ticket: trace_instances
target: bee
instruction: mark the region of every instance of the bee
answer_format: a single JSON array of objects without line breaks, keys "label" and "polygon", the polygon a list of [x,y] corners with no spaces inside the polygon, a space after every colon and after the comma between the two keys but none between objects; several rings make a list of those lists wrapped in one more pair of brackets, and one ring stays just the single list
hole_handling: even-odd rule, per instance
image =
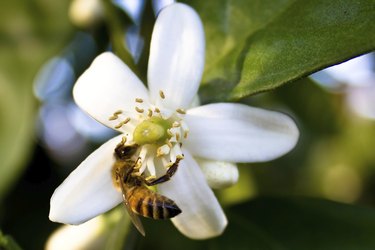
[{"label": "bee", "polygon": [[134,155],[137,151],[139,147],[137,144],[127,145],[121,143],[116,146],[114,153],[116,160],[112,170],[115,183],[115,185],[120,187],[122,194],[123,202],[134,225],[143,236],[145,236],[145,231],[138,215],[154,219],[169,219],[181,213],[181,210],[174,201],[145,187],[147,186],[151,186],[168,181],[173,176],[177,169],[180,160],[179,158],[170,166],[165,175],[153,180],[147,180],[136,172],[139,159],[134,160]]}]

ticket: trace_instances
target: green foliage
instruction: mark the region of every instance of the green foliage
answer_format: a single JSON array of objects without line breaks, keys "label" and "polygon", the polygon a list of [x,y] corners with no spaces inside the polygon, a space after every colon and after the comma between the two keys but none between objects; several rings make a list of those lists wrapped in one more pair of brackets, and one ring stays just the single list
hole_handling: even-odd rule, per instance
[{"label": "green foliage", "polygon": [[236,249],[286,249],[290,250],[309,249],[372,249],[375,244],[373,233],[375,229],[375,211],[368,208],[342,204],[320,199],[279,197],[281,198],[260,198],[228,209],[227,214],[229,224],[223,235],[214,239],[202,241],[192,241],[182,236],[171,226],[164,222],[154,222],[147,224],[146,228],[148,235],[145,239],[139,239],[139,249],[172,249],[177,246],[181,249],[208,249],[213,250]]},{"label": "green foliage", "polygon": [[66,10],[66,2],[57,4],[48,2],[15,0],[17,1],[5,1],[0,4],[0,33],[3,39],[0,40],[0,153],[0,203],[6,193],[23,172],[30,152],[34,144],[34,131],[36,102],[33,97],[32,88],[33,79],[42,62],[51,55],[51,51],[55,51],[61,46],[69,28],[61,10]]},{"label": "green foliage", "polygon": [[319,70],[323,68],[346,60],[369,51],[375,48],[375,26],[373,22],[375,6],[372,0],[328,1],[288,1],[284,0],[256,1],[189,1],[201,15],[206,30],[207,48],[206,68],[203,82],[215,85],[219,83],[220,88],[229,93],[223,94],[223,99],[239,99],[260,92],[270,90]]},{"label": "green foliage", "polygon": [[0,249],[3,250],[21,250],[21,249],[11,236],[7,235],[3,235],[1,231],[0,232]]}]

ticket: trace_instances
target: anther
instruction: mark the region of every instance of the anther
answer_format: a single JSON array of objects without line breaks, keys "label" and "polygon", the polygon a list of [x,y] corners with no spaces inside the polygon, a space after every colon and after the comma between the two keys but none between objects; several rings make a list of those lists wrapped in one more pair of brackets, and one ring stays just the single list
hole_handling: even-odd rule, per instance
[{"label": "anther", "polygon": [[124,125],[123,122],[121,122],[114,127],[117,129],[118,129],[122,127]]},{"label": "anther", "polygon": [[109,117],[109,119],[110,121],[118,119],[118,116],[117,115],[113,115]]},{"label": "anther", "polygon": [[144,111],[144,109],[142,109],[136,106],[135,109],[138,113],[143,113]]},{"label": "anther", "polygon": [[124,144],[126,143],[127,139],[127,138],[128,137],[124,136],[123,135],[121,143]]},{"label": "anther", "polygon": [[122,122],[123,125],[128,123],[131,119],[128,117],[123,121]]},{"label": "anther", "polygon": [[162,99],[165,99],[165,96],[163,91],[161,90],[160,89],[159,94]]},{"label": "anther", "polygon": [[173,147],[172,143],[168,140],[166,140],[166,143],[169,148],[172,148]]},{"label": "anther", "polygon": [[153,114],[153,111],[150,109],[148,109],[148,117],[150,117],[151,118]]},{"label": "anther", "polygon": [[168,145],[164,145],[160,147],[157,149],[157,157],[158,157],[168,154],[170,151],[170,149]]},{"label": "anther", "polygon": [[156,107],[155,107],[154,111],[157,113],[160,113],[160,109]]},{"label": "anther", "polygon": [[136,98],[135,101],[139,103],[143,103],[143,99],[141,98]]},{"label": "anther", "polygon": [[184,134],[184,135],[185,140],[188,136],[188,131],[185,131]]},{"label": "anther", "polygon": [[176,128],[181,126],[181,125],[178,121],[174,121],[172,125],[172,127]]},{"label": "anther", "polygon": [[176,140],[179,141],[180,139],[180,134],[178,133],[176,133]]},{"label": "anther", "polygon": [[115,116],[123,113],[123,111],[122,110],[118,110],[115,112],[114,113]]},{"label": "anther", "polygon": [[181,114],[186,114],[186,111],[184,109],[180,108],[179,108],[175,111]]}]

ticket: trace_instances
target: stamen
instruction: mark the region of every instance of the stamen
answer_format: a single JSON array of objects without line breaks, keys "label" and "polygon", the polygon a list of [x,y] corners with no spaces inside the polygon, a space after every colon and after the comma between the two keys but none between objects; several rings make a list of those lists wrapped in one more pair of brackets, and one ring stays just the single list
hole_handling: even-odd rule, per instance
[{"label": "stamen", "polygon": [[118,119],[118,115],[122,114],[124,112],[121,110],[117,110],[117,111],[113,113],[113,115],[109,117],[109,119],[110,121]]},{"label": "stamen", "polygon": [[147,166],[147,161],[145,160],[140,166],[138,173],[139,171],[139,173],[143,173],[145,170]]},{"label": "stamen", "polygon": [[147,168],[151,176],[156,176],[156,172],[154,163],[154,159],[153,157],[149,157],[147,160]]},{"label": "stamen", "polygon": [[179,141],[180,139],[180,134],[178,133],[176,133],[176,140]]},{"label": "stamen", "polygon": [[123,121],[122,122],[123,124],[127,124],[131,119],[132,118],[128,117]]},{"label": "stamen", "polygon": [[160,113],[160,109],[156,107],[155,106],[154,110],[156,113]]},{"label": "stamen", "polygon": [[127,138],[128,137],[124,136],[123,135],[121,143],[124,144],[126,143],[127,139]]},{"label": "stamen", "polygon": [[167,134],[172,137],[173,135],[172,131],[169,129],[167,129]]},{"label": "stamen", "polygon": [[161,158],[162,164],[163,166],[168,169],[168,164],[169,166],[171,162],[170,162],[164,157]]},{"label": "stamen", "polygon": [[148,109],[148,117],[150,117],[151,118],[153,114],[153,111],[150,109]]},{"label": "stamen", "polygon": [[172,126],[176,128],[181,126],[181,125],[178,121],[174,121],[172,125]]},{"label": "stamen", "polygon": [[161,90],[160,89],[159,94],[162,99],[165,99],[165,96],[163,91]]},{"label": "stamen", "polygon": [[175,162],[177,158],[182,156],[183,155],[180,147],[178,144],[175,144],[171,150],[170,155],[172,163],[173,162]]},{"label": "stamen", "polygon": [[118,129],[122,127],[124,125],[123,122],[121,122],[114,127],[117,129]]},{"label": "stamen", "polygon": [[188,132],[190,131],[184,131],[184,138],[185,140],[188,136]]},{"label": "stamen", "polygon": [[143,99],[141,98],[136,98],[135,101],[139,103],[143,103]]},{"label": "stamen", "polygon": [[139,157],[141,160],[142,162],[142,159],[145,159],[148,151],[146,146],[143,146],[140,151],[139,156]]},{"label": "stamen", "polygon": [[184,109],[180,108],[179,108],[175,111],[181,114],[186,114],[186,111]]},{"label": "stamen", "polygon": [[138,113],[143,113],[144,111],[144,109],[142,109],[136,106],[135,109]]},{"label": "stamen", "polygon": [[167,144],[169,148],[172,148],[173,146],[170,140],[165,143]]},{"label": "stamen", "polygon": [[157,151],[157,157],[158,157],[168,154],[170,151],[170,147],[168,145],[164,144],[164,145],[158,148]]}]

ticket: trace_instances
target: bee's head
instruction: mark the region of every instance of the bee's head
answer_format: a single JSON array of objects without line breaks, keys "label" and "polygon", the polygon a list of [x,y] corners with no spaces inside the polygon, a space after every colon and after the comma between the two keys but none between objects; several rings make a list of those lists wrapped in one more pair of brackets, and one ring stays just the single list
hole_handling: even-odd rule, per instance
[{"label": "bee's head", "polygon": [[138,148],[138,145],[136,144],[129,145],[125,145],[122,143],[120,143],[115,149],[115,154],[119,159],[123,160],[130,159],[136,152]]}]

